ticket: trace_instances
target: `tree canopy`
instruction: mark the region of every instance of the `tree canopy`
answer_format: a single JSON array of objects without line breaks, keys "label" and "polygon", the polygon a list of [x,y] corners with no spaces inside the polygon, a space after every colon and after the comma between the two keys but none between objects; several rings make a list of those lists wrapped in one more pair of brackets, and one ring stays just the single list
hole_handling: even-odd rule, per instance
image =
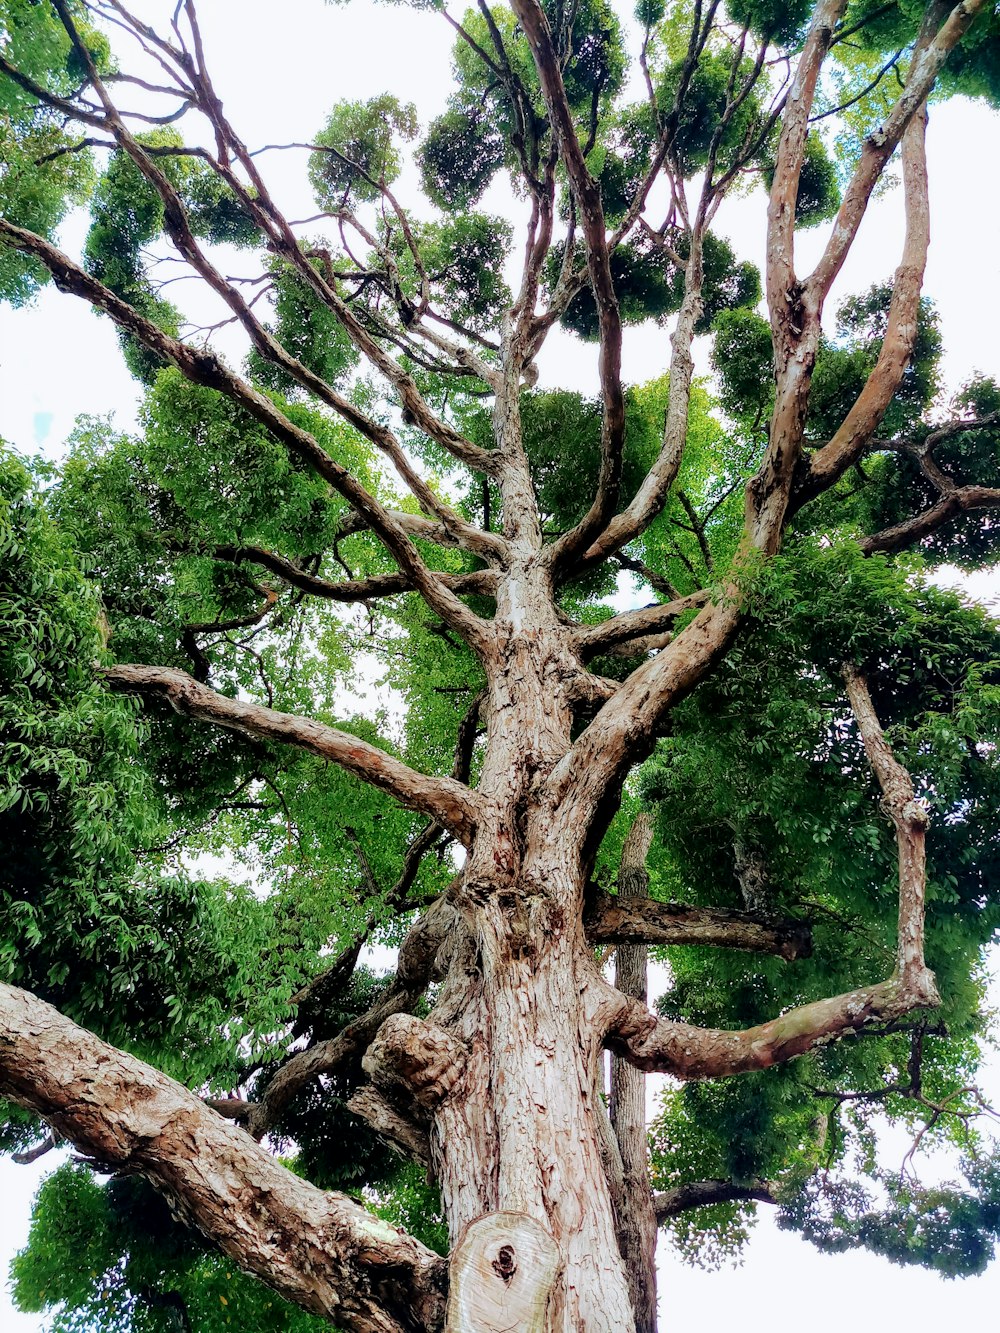
[{"label": "tree canopy", "polygon": [[[856,1247],[953,1276],[982,1272],[1000,1235],[1000,1164],[977,1072],[988,1033],[984,956],[1000,925],[1000,625],[940,572],[993,570],[1000,555],[1000,383],[974,371],[945,391],[941,324],[923,286],[933,197],[924,148],[928,115],[949,96],[1000,100],[1000,16],[984,3],[639,3],[633,14],[597,0],[412,5],[454,33],[453,81],[429,125],[391,90],[340,102],[294,144],[246,143],[229,119],[194,0],[137,13],[119,0],[0,0],[0,297],[22,308],[49,282],[111,320],[142,397],[137,427],[81,415],[57,463],[0,451],[0,1147],[26,1162],[67,1141],[76,1153],[44,1182],[13,1278],[17,1304],[69,1330],[467,1330],[497,1327],[490,1300],[522,1302],[524,1329],[654,1330],[656,1227],[696,1264],[738,1256],[760,1207],[829,1252]],[[882,283],[853,294],[834,287],[871,200],[899,174],[906,215]],[[589,395],[539,377],[546,340],[564,335],[597,352]],[[728,198],[768,197],[767,249],[753,261],[723,228]],[[296,156],[315,213],[291,218],[267,171],[277,154]],[[632,383],[621,350],[629,324],[664,350],[659,378]],[[956,1163],[953,1183],[922,1180],[919,1151],[945,1146]],[[883,1128],[903,1126],[914,1146],[901,1170],[878,1152]],[[795,238],[805,228],[825,237],[812,273],[795,269]],[[60,249],[60,227],[82,208],[89,226],[78,254]],[[673,1076],[647,1128],[643,1076]],[[648,949],[670,985],[647,1005]],[[375,971],[369,945],[394,950],[394,971]]]}]

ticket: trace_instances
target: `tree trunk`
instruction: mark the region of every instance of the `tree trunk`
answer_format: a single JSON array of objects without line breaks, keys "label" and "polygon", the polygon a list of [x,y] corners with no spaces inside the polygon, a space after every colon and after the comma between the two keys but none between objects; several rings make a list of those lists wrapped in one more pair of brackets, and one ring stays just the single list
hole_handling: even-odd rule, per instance
[{"label": "tree trunk", "polygon": [[492,1214],[521,1214],[544,1227],[558,1251],[558,1269],[548,1306],[546,1333],[634,1333],[636,1326],[602,1151],[601,1120],[607,1116],[595,1090],[603,1037],[597,970],[582,928],[586,829],[567,835],[538,791],[571,744],[572,708],[569,693],[580,669],[567,652],[542,570],[528,562],[504,581],[498,593],[499,651],[488,667],[487,746],[477,792],[482,799],[477,830],[456,902],[462,918],[444,985],[427,1023],[399,1016],[383,1027],[365,1062],[375,1081],[392,1086],[402,1080],[431,1113],[431,1161],[441,1189],[453,1247],[481,1219]]},{"label": "tree trunk", "polygon": [[553,1333],[598,1329],[614,1333],[632,1333],[636,1327],[600,1145],[601,1106],[596,1105],[595,1074],[600,1052],[594,1015],[581,1000],[589,991],[591,960],[570,933],[542,929],[533,938],[544,942],[538,950],[512,951],[508,932],[496,931],[498,913],[485,908],[483,925],[488,947],[481,949],[482,971],[462,1017],[462,1030],[470,1053],[460,1081],[435,1115],[432,1152],[454,1241],[475,1218],[495,1212],[520,1212],[544,1224],[559,1250],[562,1273],[553,1290],[546,1329]]},{"label": "tree trunk", "polygon": [[[645,1105],[645,1074],[618,1056],[612,1056],[610,1114],[621,1156],[623,1197],[619,1212],[619,1243],[629,1277],[637,1333],[656,1333],[656,1277],[655,1268],[656,1220],[649,1177]],[[640,897],[646,894],[649,879],[645,864],[652,838],[652,822],[644,811],[636,817],[623,848],[618,880],[619,894],[624,897]],[[616,987],[624,994],[645,1003],[647,996],[647,947],[641,944],[620,944],[616,953]]]}]

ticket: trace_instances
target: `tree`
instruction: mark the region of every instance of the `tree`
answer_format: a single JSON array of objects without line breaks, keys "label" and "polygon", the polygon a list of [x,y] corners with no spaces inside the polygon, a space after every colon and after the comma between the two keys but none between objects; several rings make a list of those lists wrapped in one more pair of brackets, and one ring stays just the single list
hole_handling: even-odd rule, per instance
[{"label": "tree", "polygon": [[[952,1273],[981,1270],[1000,1231],[1000,1168],[977,1131],[982,950],[996,929],[998,629],[984,613],[932,582],[935,565],[990,566],[1000,494],[1000,385],[974,378],[945,409],[938,391],[939,332],[921,289],[929,232],[924,142],[928,102],[954,92],[996,97],[1000,19],[983,4],[639,5],[641,94],[629,101],[623,20],[601,0],[566,8],[524,0],[455,17],[455,90],[414,151],[427,203],[402,204],[396,185],[417,118],[390,93],[336,106],[312,140],[268,149],[305,153],[319,214],[291,221],[216,92],[193,0],[151,22],[116,0],[4,0],[0,283],[16,305],[48,279],[112,319],[145,397],[140,434],[81,419],[59,474],[3,456],[4,833],[0,1088],[11,1104],[4,1145],[27,1156],[64,1137],[85,1159],[50,1180],[15,1278],[25,1307],[62,1303],[64,1327],[211,1328],[221,1319],[371,1331],[518,1328],[624,1330],[656,1326],[652,1246],[659,1221],[692,1253],[731,1251],[759,1201],[829,1249],[858,1244]],[[844,301],[831,337],[822,312],[873,195],[898,157],[907,207],[899,263],[890,283]],[[965,1185],[931,1189],[878,1167],[875,1112],[962,1147]],[[712,227],[727,195],[759,179],[769,191],[764,320],[759,276]],[[557,324],[598,345],[594,399],[538,388],[535,358]],[[674,319],[669,366],[651,385],[623,381],[622,324]],[[401,716],[345,716],[346,690],[375,662],[395,692]],[[673,983],[658,1013],[645,1004],[645,947],[668,948]],[[66,256],[53,239],[67,208],[84,201],[92,221],[82,256]],[[796,230],[833,219],[819,263],[807,278],[794,269]],[[678,1079],[646,1143],[642,1074],[653,1070]],[[396,973],[380,980],[358,964],[371,938],[399,944]],[[635,574],[650,604],[616,614],[608,601],[620,572]],[[215,311],[201,329],[177,305],[196,278]],[[494,180],[514,191],[511,218],[476,211]],[[714,385],[694,378],[694,340],[711,337]]]}]

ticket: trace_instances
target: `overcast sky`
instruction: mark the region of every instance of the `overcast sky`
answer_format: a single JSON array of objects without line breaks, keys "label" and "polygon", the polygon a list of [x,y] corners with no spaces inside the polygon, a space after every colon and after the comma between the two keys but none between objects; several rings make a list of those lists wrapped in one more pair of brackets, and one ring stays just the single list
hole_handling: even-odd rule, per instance
[{"label": "overcast sky", "polygon": [[[309,138],[336,100],[371,96],[386,90],[416,103],[423,121],[442,109],[449,82],[450,38],[442,20],[395,7],[376,8],[363,0],[344,8],[323,5],[320,0],[244,0],[239,4],[203,0],[202,22],[217,87],[241,136],[253,146]],[[983,1278],[948,1283],[922,1270],[901,1270],[866,1255],[822,1256],[764,1218],[740,1268],[709,1274],[687,1268],[664,1254],[660,1272],[663,1333],[694,1328],[712,1333],[737,1323],[745,1333],[839,1333],[870,1328],[885,1319],[926,1328],[957,1321],[972,1327],[994,1328],[1000,1303],[1000,1268],[995,1264]],[[946,349],[945,375],[952,390],[976,370],[1000,378],[1000,247],[997,243],[1000,208],[1000,117],[979,105],[954,102],[931,111],[929,143],[933,238],[925,289],[938,305]],[[29,312],[0,311],[0,435],[28,454],[41,449],[56,456],[78,413],[113,413],[122,427],[133,423],[137,392],[121,362],[113,330],[78,301],[48,289]],[[901,237],[902,200],[896,189],[871,209],[832,299],[892,276]],[[12,1252],[23,1243],[32,1194],[47,1163],[23,1169],[4,1162],[0,1168],[0,1288]],[[542,382],[594,393],[596,386],[596,353],[567,336],[554,337],[541,358]],[[764,204],[758,195],[723,208],[718,227],[744,256],[762,264]],[[669,350],[668,331],[646,327],[625,333],[625,374],[634,383],[664,372]],[[291,217],[313,212],[301,154],[275,152],[262,160]],[[0,1289],[1,1333],[41,1329],[44,1322],[16,1314]],[[799,268],[805,272],[823,237],[823,227],[801,239]],[[84,230],[82,219],[69,219],[61,241],[71,251],[79,246]],[[496,188],[483,205],[498,212],[509,203],[509,193]],[[992,602],[998,591],[993,580],[979,579],[976,593]],[[986,1090],[1000,1103],[1000,1073],[989,1070]],[[400,185],[403,198],[414,176],[408,171]],[[144,0],[144,15],[157,7]]]}]

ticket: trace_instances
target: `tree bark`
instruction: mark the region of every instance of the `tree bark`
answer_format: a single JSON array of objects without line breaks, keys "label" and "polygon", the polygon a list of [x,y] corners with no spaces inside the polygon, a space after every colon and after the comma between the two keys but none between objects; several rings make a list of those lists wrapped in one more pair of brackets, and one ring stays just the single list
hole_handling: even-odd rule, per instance
[{"label": "tree bark", "polygon": [[319,1190],[283,1167],[273,1155],[175,1081],[133,1057],[104,1043],[26,991],[0,984],[0,1094],[44,1117],[56,1132],[105,1169],[140,1172],[166,1196],[181,1217],[207,1235],[234,1262],[306,1310],[328,1318],[350,1333],[418,1333],[440,1327],[444,1314],[445,1264],[437,1255],[369,1213],[342,1194]]},{"label": "tree bark", "polygon": [[[618,1218],[619,1244],[626,1267],[635,1317],[635,1333],[657,1333],[655,1249],[656,1245],[656,1223],[648,1165],[644,1073],[614,1054],[611,1062],[610,1118],[619,1146],[623,1172],[623,1201]],[[646,812],[638,814],[624,843],[618,879],[618,894],[627,901],[646,894],[649,879],[645,864],[652,838],[652,821]],[[633,943],[617,946],[615,985],[624,994],[644,1004],[647,999],[647,946]]]}]

